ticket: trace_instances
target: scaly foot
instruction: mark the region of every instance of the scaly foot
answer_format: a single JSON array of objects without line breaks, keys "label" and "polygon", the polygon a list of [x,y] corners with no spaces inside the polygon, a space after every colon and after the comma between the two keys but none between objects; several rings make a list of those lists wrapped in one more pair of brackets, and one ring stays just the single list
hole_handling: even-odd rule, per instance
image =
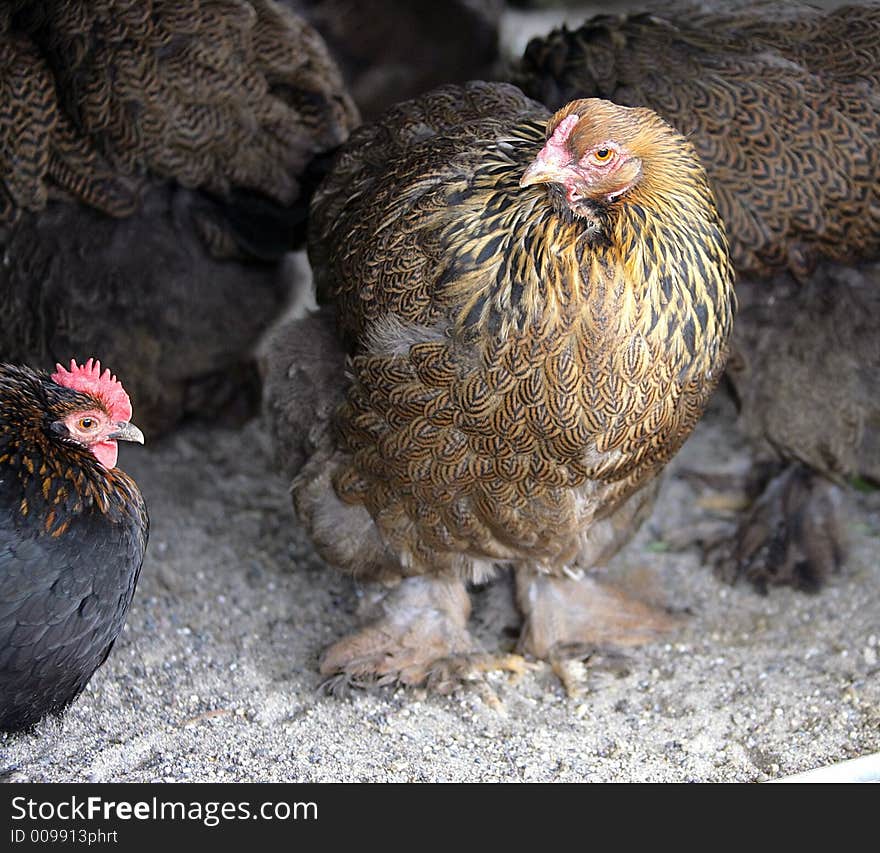
[{"label": "scaly foot", "polygon": [[655,641],[680,624],[680,620],[662,609],[651,606],[628,595],[622,590],[588,576],[578,579],[537,574],[529,569],[518,569],[516,575],[518,603],[525,617],[525,623],[520,636],[519,650],[549,662],[570,696],[579,695],[581,687],[567,662],[573,658],[582,657],[594,650],[639,645]]},{"label": "scaly foot", "polygon": [[320,664],[321,673],[329,678],[327,684],[333,691],[352,686],[382,685],[396,683],[412,686],[426,685],[435,692],[448,693],[461,683],[472,679],[482,672],[498,668],[521,673],[524,662],[516,655],[491,656],[484,653],[477,647],[466,627],[471,608],[467,592],[461,580],[422,576],[405,579],[387,594],[381,603],[382,615],[360,631],[339,641],[326,650]]},{"label": "scaly foot", "polygon": [[838,515],[839,489],[801,464],[791,464],[768,481],[763,491],[741,520],[735,535],[718,551],[717,568],[721,578],[731,583],[742,577],[764,592],[769,586],[786,585],[811,592],[819,589],[827,577],[839,570],[845,550]]}]

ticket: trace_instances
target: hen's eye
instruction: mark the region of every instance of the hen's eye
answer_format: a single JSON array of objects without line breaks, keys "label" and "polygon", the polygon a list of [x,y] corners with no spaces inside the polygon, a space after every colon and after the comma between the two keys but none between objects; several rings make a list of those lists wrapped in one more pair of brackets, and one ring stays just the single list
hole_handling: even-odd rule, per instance
[{"label": "hen's eye", "polygon": [[80,429],[86,430],[90,430],[94,428],[96,424],[96,420],[91,417],[84,417],[79,420],[78,425]]},{"label": "hen's eye", "polygon": [[608,148],[601,148],[594,151],[594,156],[595,160],[601,163],[604,163],[609,161],[613,155],[613,151]]}]

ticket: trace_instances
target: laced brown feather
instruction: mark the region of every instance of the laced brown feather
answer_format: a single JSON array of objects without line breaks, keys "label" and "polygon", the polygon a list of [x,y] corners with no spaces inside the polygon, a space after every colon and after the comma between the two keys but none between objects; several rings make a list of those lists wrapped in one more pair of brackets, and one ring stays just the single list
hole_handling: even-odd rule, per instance
[{"label": "laced brown feather", "polygon": [[100,0],[9,0],[0,16],[0,225],[13,223],[20,210],[43,210],[50,191],[66,193],[112,216],[128,216],[137,209],[145,172],[225,196],[236,186],[256,191],[287,205],[300,195],[299,178],[311,158],[340,144],[358,116],[321,38],[306,22],[268,0],[148,0],[122,3]]}]

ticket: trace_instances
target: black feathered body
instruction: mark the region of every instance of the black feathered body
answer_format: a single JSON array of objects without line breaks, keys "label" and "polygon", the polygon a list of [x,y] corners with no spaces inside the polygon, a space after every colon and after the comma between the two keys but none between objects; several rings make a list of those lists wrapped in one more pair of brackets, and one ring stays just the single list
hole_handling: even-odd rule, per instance
[{"label": "black feathered body", "polygon": [[48,714],[62,711],[82,690],[109,653],[123,626],[136,586],[147,543],[149,518],[137,484],[120,469],[106,470],[86,449],[60,439],[48,428],[59,408],[82,400],[82,395],[54,384],[46,374],[2,364],[0,368],[0,730],[13,731],[29,727]]}]

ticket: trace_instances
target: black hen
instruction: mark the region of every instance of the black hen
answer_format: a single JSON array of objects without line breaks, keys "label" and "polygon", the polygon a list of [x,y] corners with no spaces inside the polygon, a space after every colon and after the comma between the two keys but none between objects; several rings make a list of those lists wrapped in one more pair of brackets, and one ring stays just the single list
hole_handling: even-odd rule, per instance
[{"label": "black hen", "polygon": [[136,482],[116,467],[117,440],[144,441],[141,431],[130,422],[131,404],[119,381],[90,360],[83,367],[60,368],[53,374],[6,364],[0,365],[0,731],[16,731],[30,727],[47,714],[60,712],[79,694],[108,655],[121,630],[136,586],[148,538],[148,515]]}]

